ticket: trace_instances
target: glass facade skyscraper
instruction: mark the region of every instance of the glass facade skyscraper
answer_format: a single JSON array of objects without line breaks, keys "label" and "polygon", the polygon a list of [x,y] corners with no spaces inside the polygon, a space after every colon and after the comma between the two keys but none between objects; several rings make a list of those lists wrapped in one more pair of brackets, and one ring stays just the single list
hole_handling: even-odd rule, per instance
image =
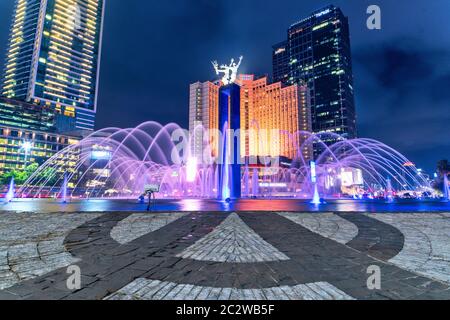
[{"label": "glass facade skyscraper", "polygon": [[[81,138],[77,136],[58,134],[55,125],[55,115],[54,111],[48,108],[21,101],[0,97],[0,175],[8,172],[12,170],[20,171],[25,170],[28,165],[35,163],[40,165],[67,146],[77,144]],[[68,162],[71,170],[75,169],[76,160]],[[77,157],[76,150],[70,157]],[[29,149],[23,148],[28,143]]]},{"label": "glass facade skyscraper", "polygon": [[[334,6],[329,6],[313,13],[308,17],[291,25],[288,31],[288,39],[273,46],[273,73],[274,81],[280,81],[286,84],[305,83],[311,91],[311,111],[313,132],[332,132],[351,139],[357,137],[352,65],[348,19],[340,9]],[[327,137],[327,143],[332,143],[337,140]]]},{"label": "glass facade skyscraper", "polygon": [[104,11],[104,0],[16,0],[15,12],[11,29],[9,45],[6,56],[6,64],[0,93],[5,97],[53,108],[57,114],[76,119],[67,123],[73,123],[73,130],[94,130],[101,49],[102,22]]},{"label": "glass facade skyscraper", "polygon": [[[267,77],[256,78],[250,74],[239,74],[235,84],[240,85],[240,126],[241,132],[240,153],[243,158],[256,157],[281,157],[292,161],[297,155],[297,146],[307,139],[306,135],[294,135],[300,131],[311,131],[310,105],[310,96],[307,86],[297,84],[286,86],[280,82],[274,83],[269,83]],[[191,155],[198,159],[198,164],[202,161],[201,157],[210,151],[212,157],[219,156],[219,138],[216,131],[220,129],[219,120],[219,93],[222,83],[217,81],[213,83],[208,81],[203,83],[197,82],[190,85],[189,129],[191,136]],[[312,159],[312,151],[308,146],[301,150],[304,158]],[[203,136],[203,129],[209,130],[209,136]]]}]

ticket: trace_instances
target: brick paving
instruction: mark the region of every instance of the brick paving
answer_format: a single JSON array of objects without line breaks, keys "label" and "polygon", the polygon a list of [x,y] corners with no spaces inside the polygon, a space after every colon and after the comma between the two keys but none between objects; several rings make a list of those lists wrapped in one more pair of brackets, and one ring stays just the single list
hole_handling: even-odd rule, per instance
[{"label": "brick paving", "polygon": [[405,242],[401,252],[388,261],[398,266],[428,277],[445,282],[450,285],[450,214],[429,214],[425,216],[417,214],[377,215],[371,215],[369,216],[394,226],[405,236]]},{"label": "brick paving", "polygon": [[146,213],[134,214],[124,219],[117,224],[111,231],[111,238],[121,244],[127,243],[144,235],[150,233],[159,229],[185,215],[186,213],[175,212],[177,213],[168,213],[150,214]]},{"label": "brick paving", "polygon": [[[263,299],[450,299],[450,266],[448,236],[450,229],[450,214],[391,214],[329,213],[193,212],[189,213],[102,213],[76,214],[22,214],[8,213],[0,216],[0,299]],[[81,288],[73,291],[67,288],[67,265],[75,264],[81,268]],[[377,265],[381,271],[381,290],[367,289],[367,267]]]},{"label": "brick paving", "polygon": [[349,242],[358,235],[358,228],[352,223],[332,213],[322,213],[318,215],[314,215],[309,213],[301,213],[295,214],[282,212],[278,214],[318,234],[333,240],[344,245]]},{"label": "brick paving", "polygon": [[18,213],[16,214],[8,214],[0,216],[0,289],[5,289],[24,280],[30,279],[47,273],[58,268],[70,265],[79,261],[64,250],[63,242],[68,233],[76,227],[97,216],[94,214],[62,215],[40,214],[30,214]]}]

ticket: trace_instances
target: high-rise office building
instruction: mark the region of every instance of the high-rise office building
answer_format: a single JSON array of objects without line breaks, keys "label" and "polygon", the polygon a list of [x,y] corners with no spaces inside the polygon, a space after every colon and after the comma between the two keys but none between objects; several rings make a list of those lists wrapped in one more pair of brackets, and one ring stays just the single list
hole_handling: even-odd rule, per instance
[{"label": "high-rise office building", "polygon": [[[284,87],[281,82],[269,84],[266,76],[255,80],[254,75],[240,75],[237,83],[241,85],[241,128],[249,134],[241,137],[241,154],[250,157],[260,156],[281,157],[292,160],[297,156],[298,147],[307,137],[303,134],[296,134],[302,131],[311,132],[310,101],[309,91],[306,86],[297,84]],[[311,150],[306,146],[302,151],[303,157],[308,160],[312,158]]]},{"label": "high-rise office building", "polygon": [[[240,143],[241,157],[279,157],[291,160],[297,156],[296,152],[297,148],[306,137],[302,134],[296,135],[299,131],[311,131],[310,104],[309,91],[306,86],[297,84],[286,86],[280,82],[269,84],[266,77],[255,79],[254,75],[246,75],[240,74],[235,84],[240,85],[240,120],[241,128]],[[189,128],[191,136],[191,154],[200,160],[205,154],[210,152],[213,157],[217,157],[219,148],[218,126],[219,122],[218,108],[220,83],[206,82],[202,83],[198,82],[190,85],[190,99]],[[305,159],[312,159],[312,153],[311,149],[306,146],[302,152]],[[209,131],[204,135],[204,129]]]},{"label": "high-rise office building", "polygon": [[279,82],[286,84],[290,84],[289,78],[290,70],[289,57],[288,42],[284,41],[273,46],[273,77],[274,81]]},{"label": "high-rise office building", "polygon": [[[330,132],[338,134],[346,138],[355,138],[357,134],[354,95],[352,65],[348,19],[339,8],[331,5],[315,12],[308,17],[290,26],[287,40],[273,46],[273,73],[274,81],[280,81],[289,85],[297,83],[306,83],[311,92],[311,111],[313,132]],[[325,140],[331,144],[337,140],[329,137]],[[321,150],[315,150],[316,154]],[[321,147],[316,145],[315,149]]]},{"label": "high-rise office building", "polygon": [[[104,0],[16,0],[8,48],[6,54],[6,63],[0,86],[0,173],[5,173],[12,170],[21,171],[33,163],[41,164],[67,146],[79,143],[81,131],[94,129],[96,109]],[[72,155],[74,160],[65,170],[69,172],[75,168],[69,166],[76,164],[77,150]]]},{"label": "high-rise office building", "polygon": [[[35,163],[40,165],[67,146],[77,144],[81,138],[75,136],[62,134],[58,133],[55,126],[55,114],[53,110],[25,102],[0,97],[0,175],[13,170],[18,171],[24,171],[28,165]],[[67,165],[64,169],[68,172],[72,172],[75,168],[78,150],[74,150],[70,155],[74,160],[65,159]]]},{"label": "high-rise office building", "polygon": [[[201,160],[202,158],[204,150],[205,141],[213,141],[215,137],[212,131],[208,133],[208,137],[203,136],[209,128],[218,128],[218,103],[219,85],[215,83],[207,81],[208,82],[197,82],[190,85],[189,119],[189,129],[191,136],[191,156]],[[211,150],[213,156],[217,155],[217,149]]]},{"label": "high-rise office building", "polygon": [[60,116],[57,125],[61,131],[84,130],[94,130],[99,74],[99,65],[101,53],[102,24],[104,11],[104,0],[16,0],[15,10],[11,30],[8,50],[6,56],[6,62],[1,89],[1,95],[6,97],[52,108]]}]

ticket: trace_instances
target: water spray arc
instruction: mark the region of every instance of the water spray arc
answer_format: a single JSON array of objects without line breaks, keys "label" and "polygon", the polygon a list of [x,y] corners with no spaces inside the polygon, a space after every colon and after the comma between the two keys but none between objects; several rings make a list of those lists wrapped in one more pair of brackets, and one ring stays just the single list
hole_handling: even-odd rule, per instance
[{"label": "water spray arc", "polygon": [[[347,140],[340,138],[338,142],[328,147],[325,143],[331,136],[337,139],[337,135],[325,133],[296,132],[290,141],[297,152],[290,166],[278,164],[267,166],[245,162],[242,166],[237,142],[239,138],[229,134],[222,134],[222,151],[219,157],[212,157],[213,161],[189,158],[190,140],[189,133],[175,124],[162,125],[155,122],[146,122],[135,128],[106,128],[93,133],[75,145],[70,146],[56,154],[38,169],[16,193],[21,197],[63,197],[65,189],[67,198],[139,198],[146,184],[157,184],[161,187],[157,197],[168,198],[199,198],[222,199],[246,197],[269,198],[283,197],[301,199],[313,199],[317,203],[324,199],[339,197],[360,198],[360,189],[374,194],[377,189],[383,195],[387,189],[404,190],[420,190],[429,188],[428,182],[418,174],[416,167],[404,166],[409,160],[387,145],[372,139],[362,139]],[[300,150],[321,144],[324,150],[314,162],[315,182],[312,178],[313,169],[309,159],[305,158]],[[228,121],[223,121],[222,131],[226,132],[230,126]],[[303,140],[293,138],[300,135]],[[230,120],[228,111],[226,120]]]}]

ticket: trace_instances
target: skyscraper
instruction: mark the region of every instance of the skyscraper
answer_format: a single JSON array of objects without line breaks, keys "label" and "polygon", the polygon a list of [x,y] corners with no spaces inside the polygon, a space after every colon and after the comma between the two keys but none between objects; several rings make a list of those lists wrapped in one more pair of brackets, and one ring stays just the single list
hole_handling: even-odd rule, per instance
[{"label": "skyscraper", "polygon": [[[346,138],[355,138],[357,134],[354,95],[352,65],[348,19],[339,8],[331,5],[313,13],[308,17],[291,25],[288,31],[288,39],[273,46],[273,73],[274,81],[280,81],[286,84],[306,83],[311,92],[311,111],[313,132],[331,132],[341,135]],[[334,143],[336,139],[328,138],[327,143]]]},{"label": "skyscraper", "polygon": [[[210,140],[214,140],[214,133],[210,131],[211,137],[204,137],[205,130],[218,127],[218,97],[220,85],[208,81],[206,82],[197,82],[190,85],[189,119],[189,129],[191,136],[191,155],[198,159],[202,159],[204,148],[204,142]],[[217,149],[212,150],[213,156],[217,156]]]},{"label": "skyscraper", "polygon": [[[241,85],[241,128],[250,133],[241,138],[241,154],[247,156],[261,156],[282,157],[292,160],[297,156],[297,149],[307,137],[301,134],[295,135],[301,131],[311,131],[310,103],[309,91],[306,86],[297,84],[284,87],[281,82],[269,83],[267,77],[255,79],[253,75],[240,75],[237,83]],[[311,150],[306,146],[302,151],[303,157],[308,160],[312,157]]]},{"label": "skyscraper", "polygon": [[[28,165],[35,164],[41,165],[50,158],[67,146],[77,144],[81,138],[76,136],[57,133],[54,120],[55,114],[53,110],[33,104],[21,101],[0,97],[0,175],[4,174],[10,171],[15,171],[20,172],[26,169]],[[65,160],[69,167],[64,168],[68,171],[75,170],[76,161],[69,161]],[[76,159],[77,155],[75,151],[71,156]]]},{"label": "skyscraper", "polygon": [[[94,130],[101,49],[102,24],[104,9],[104,0],[16,0],[15,10],[6,57],[6,64],[0,94],[6,97],[52,108],[60,117],[56,124],[66,131],[75,130]],[[65,119],[70,121],[60,121]]]}]

